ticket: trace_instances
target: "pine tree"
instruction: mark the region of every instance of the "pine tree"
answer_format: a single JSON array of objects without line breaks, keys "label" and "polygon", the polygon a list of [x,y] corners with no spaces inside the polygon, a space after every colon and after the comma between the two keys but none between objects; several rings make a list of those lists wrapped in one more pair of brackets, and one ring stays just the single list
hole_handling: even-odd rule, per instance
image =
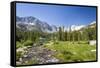
[{"label": "pine tree", "polygon": [[59,27],[59,39],[61,42],[62,38],[62,29],[63,28]]}]

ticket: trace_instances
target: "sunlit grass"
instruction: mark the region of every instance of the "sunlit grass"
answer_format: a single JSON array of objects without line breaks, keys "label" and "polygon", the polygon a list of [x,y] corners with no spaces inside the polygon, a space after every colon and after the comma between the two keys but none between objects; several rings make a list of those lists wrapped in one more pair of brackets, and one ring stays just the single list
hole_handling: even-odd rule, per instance
[{"label": "sunlit grass", "polygon": [[[62,41],[57,41],[59,42],[55,43],[52,41],[50,41],[50,42],[44,45],[44,47],[48,48],[49,49],[54,50],[58,53],[54,55],[55,57],[61,60],[61,62],[71,62],[86,61],[92,61],[96,60],[96,51],[91,52],[93,51],[90,50],[95,50],[96,48],[95,44],[94,46],[92,46],[87,43],[86,44],[84,40],[83,43],[81,40],[81,43],[77,42]],[[52,45],[47,45],[50,44]]]}]

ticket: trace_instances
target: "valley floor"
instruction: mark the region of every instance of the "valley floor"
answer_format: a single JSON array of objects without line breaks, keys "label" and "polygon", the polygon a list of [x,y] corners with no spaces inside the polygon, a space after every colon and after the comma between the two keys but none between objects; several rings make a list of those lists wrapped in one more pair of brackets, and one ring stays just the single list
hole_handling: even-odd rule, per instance
[{"label": "valley floor", "polygon": [[28,48],[27,47],[24,51],[23,57],[22,55],[19,59],[20,60],[16,62],[18,66],[19,65],[24,65],[39,64],[54,63],[58,63],[69,62],[73,62],[88,61],[95,61],[96,59],[96,45],[92,45],[92,46],[87,43],[88,42],[83,41],[77,42],[61,41],[55,41],[57,42],[51,41],[49,41],[40,46],[32,46]]}]

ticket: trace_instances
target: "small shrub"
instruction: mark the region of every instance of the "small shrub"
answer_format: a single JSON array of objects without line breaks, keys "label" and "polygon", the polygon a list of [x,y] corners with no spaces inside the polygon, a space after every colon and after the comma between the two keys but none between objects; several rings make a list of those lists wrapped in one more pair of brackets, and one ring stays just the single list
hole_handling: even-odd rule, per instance
[{"label": "small shrub", "polygon": [[64,56],[65,61],[66,60],[70,60],[73,54],[69,51],[63,51],[62,53]]},{"label": "small shrub", "polygon": [[32,46],[33,44],[33,42],[29,40],[28,40],[22,44],[25,46]]},{"label": "small shrub", "polygon": [[18,51],[20,52],[16,52],[16,61],[19,61],[19,58],[23,57],[22,56],[22,52]]},{"label": "small shrub", "polygon": [[89,42],[87,41],[79,41],[76,43],[81,44],[89,44]]},{"label": "small shrub", "polygon": [[59,44],[59,42],[57,41],[55,41],[54,44]]},{"label": "small shrub", "polygon": [[22,47],[23,46],[20,42],[16,42],[16,47],[17,49]]}]

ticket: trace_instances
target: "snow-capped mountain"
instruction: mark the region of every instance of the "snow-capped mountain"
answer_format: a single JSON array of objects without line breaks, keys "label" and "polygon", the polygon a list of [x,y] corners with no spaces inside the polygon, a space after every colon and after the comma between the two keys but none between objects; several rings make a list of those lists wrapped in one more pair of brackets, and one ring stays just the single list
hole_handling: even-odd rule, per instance
[{"label": "snow-capped mountain", "polygon": [[68,27],[65,27],[64,31],[68,31],[69,33],[70,29],[72,31],[77,31],[82,29],[83,28],[88,28],[86,27],[93,28],[96,26],[96,21],[91,22],[89,25],[72,25]]},{"label": "snow-capped mountain", "polygon": [[82,28],[87,27],[84,25],[72,25],[71,27],[71,31],[83,29]]},{"label": "snow-capped mountain", "polygon": [[[50,25],[46,22],[40,21],[40,20],[36,18],[31,16],[27,17],[18,17],[17,15],[16,20],[16,27],[22,30],[26,31],[27,30],[32,31],[30,30],[35,30],[41,32],[47,32],[51,33],[54,32],[59,31],[59,27],[58,27],[54,25]],[[64,31],[71,31],[69,30],[73,31],[76,30],[77,31],[82,29],[83,28],[91,27],[91,28],[95,26],[96,22],[97,21],[94,21],[92,22],[88,25],[73,25],[66,27],[64,27]]]},{"label": "snow-capped mountain", "polygon": [[56,25],[55,28],[47,23],[39,20],[39,19],[36,18],[31,16],[27,17],[18,17],[17,15],[16,20],[16,27],[22,30],[26,31],[27,30],[31,30],[29,31],[33,30],[45,32],[52,32],[56,30]]},{"label": "snow-capped mountain", "polygon": [[91,22],[88,26],[88,27],[93,28],[97,27],[96,26],[96,21]]},{"label": "snow-capped mountain", "polygon": [[64,31],[69,31],[67,32],[72,31],[77,31],[81,29],[87,27],[84,25],[72,25],[68,27],[66,27],[65,26]]},{"label": "snow-capped mountain", "polygon": [[89,24],[91,25],[96,24],[96,21],[94,21]]}]

